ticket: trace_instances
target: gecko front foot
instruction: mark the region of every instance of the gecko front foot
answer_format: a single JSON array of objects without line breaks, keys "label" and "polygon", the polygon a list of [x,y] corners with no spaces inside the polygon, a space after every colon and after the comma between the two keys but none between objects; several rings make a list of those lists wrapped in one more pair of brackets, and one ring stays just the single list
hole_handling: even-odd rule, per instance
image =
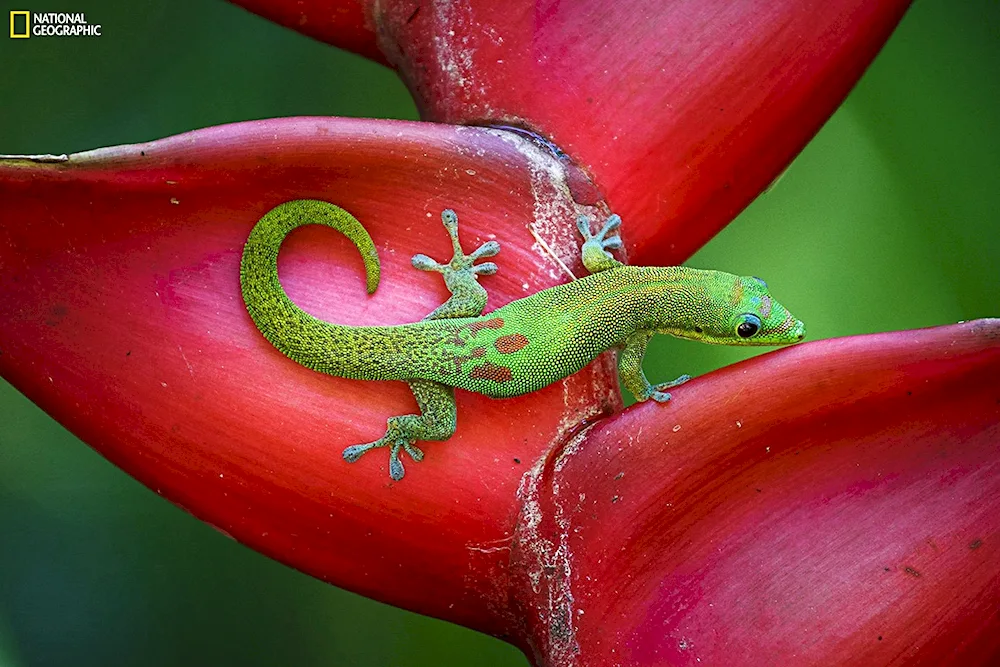
[{"label": "gecko front foot", "polygon": [[588,216],[582,215],[577,218],[577,227],[584,239],[582,250],[582,260],[587,270],[594,273],[623,265],[612,257],[609,250],[619,249],[623,246],[621,238],[617,233],[610,237],[606,236],[620,227],[622,219],[617,215],[613,215],[608,218],[599,232],[592,234],[590,230],[591,220]]},{"label": "gecko front foot", "polygon": [[492,240],[482,244],[470,254],[465,254],[459,241],[457,216],[453,210],[447,209],[442,212],[442,221],[451,239],[454,252],[451,261],[446,264],[439,263],[426,255],[418,254],[412,257],[411,263],[416,269],[442,273],[447,287],[452,294],[451,298],[424,319],[435,319],[479,316],[485,307],[487,298],[486,290],[478,284],[478,275],[494,275],[498,269],[494,262],[474,263],[481,259],[496,256],[500,251],[500,244]]},{"label": "gecko front foot", "polygon": [[454,254],[449,263],[441,264],[423,254],[414,255],[411,261],[414,267],[421,270],[438,272],[444,274],[446,282],[457,275],[467,271],[473,276],[482,275],[494,275],[497,271],[497,265],[492,262],[487,262],[480,265],[475,265],[476,261],[483,258],[496,256],[500,251],[500,243],[491,240],[485,243],[468,255],[463,252],[458,236],[458,222],[457,215],[452,209],[446,209],[441,213],[442,221],[452,242]]},{"label": "gecko front foot", "polygon": [[649,394],[646,398],[650,398],[659,403],[667,403],[671,398],[671,394],[663,390],[678,386],[690,380],[691,376],[684,374],[672,381],[661,383],[651,386]]}]

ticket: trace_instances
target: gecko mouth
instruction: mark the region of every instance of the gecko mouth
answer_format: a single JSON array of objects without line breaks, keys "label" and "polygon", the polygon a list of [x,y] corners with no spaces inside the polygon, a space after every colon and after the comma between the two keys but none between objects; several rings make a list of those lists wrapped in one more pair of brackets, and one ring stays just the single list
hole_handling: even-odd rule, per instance
[{"label": "gecko mouth", "polygon": [[801,321],[796,321],[796,324],[791,333],[794,338],[796,342],[803,340],[805,336],[805,324]]},{"label": "gecko mouth", "polygon": [[687,340],[692,340],[708,344],[731,346],[774,346],[795,344],[805,339],[805,327],[804,323],[789,316],[778,328],[750,338],[740,339],[735,339],[731,337],[718,337],[704,333],[704,330],[699,327],[691,331],[670,329],[663,329],[657,330],[657,334],[664,334]]}]

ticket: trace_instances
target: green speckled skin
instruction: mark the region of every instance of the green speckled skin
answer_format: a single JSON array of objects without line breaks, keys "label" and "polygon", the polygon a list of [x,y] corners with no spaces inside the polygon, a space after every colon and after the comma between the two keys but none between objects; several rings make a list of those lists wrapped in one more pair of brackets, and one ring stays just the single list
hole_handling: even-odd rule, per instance
[{"label": "green speckled skin", "polygon": [[805,327],[770,296],[761,279],[679,267],[629,267],[614,260],[606,250],[621,246],[617,236],[606,238],[621,222],[613,215],[597,235],[591,235],[586,217],[577,221],[584,239],[583,258],[592,275],[520,299],[482,316],[487,296],[476,279],[496,272],[496,264],[474,262],[500,252],[494,241],[465,256],[458,243],[457,219],[450,209],[441,215],[456,252],[451,262],[442,265],[420,254],[412,260],[417,269],[442,272],[453,297],[422,321],[411,324],[379,327],[349,327],[326,322],[305,313],[288,298],[278,280],[277,257],[282,241],[293,228],[319,223],[341,231],[357,246],[365,262],[369,294],[377,288],[379,261],[369,234],[353,216],[330,203],[299,199],[277,206],[257,222],[245,245],[241,268],[242,293],[251,317],[264,336],[286,356],[313,370],[355,380],[409,380],[422,414],[390,418],[386,435],[378,441],[345,449],[344,458],[351,462],[373,447],[390,447],[390,477],[399,480],[404,474],[398,453],[405,450],[417,461],[424,455],[413,445],[416,440],[446,440],[455,430],[455,409],[452,386],[502,399],[538,390],[577,371],[607,349],[619,348],[619,369],[623,383],[640,401],[652,398],[663,403],[671,397],[662,390],[688,379],[652,386],[640,370],[648,338],[659,332],[710,343],[744,345],[780,345],[802,340]]}]

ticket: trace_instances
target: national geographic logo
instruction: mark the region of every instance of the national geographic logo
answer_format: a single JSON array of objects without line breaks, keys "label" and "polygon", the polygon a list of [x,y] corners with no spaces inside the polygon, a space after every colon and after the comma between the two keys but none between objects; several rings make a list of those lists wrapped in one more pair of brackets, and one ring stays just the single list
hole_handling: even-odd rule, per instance
[{"label": "national geographic logo", "polygon": [[102,25],[87,22],[85,13],[81,12],[70,13],[60,12],[35,12],[24,10],[11,10],[10,15],[10,39],[22,39],[32,37],[99,37],[102,33]]}]

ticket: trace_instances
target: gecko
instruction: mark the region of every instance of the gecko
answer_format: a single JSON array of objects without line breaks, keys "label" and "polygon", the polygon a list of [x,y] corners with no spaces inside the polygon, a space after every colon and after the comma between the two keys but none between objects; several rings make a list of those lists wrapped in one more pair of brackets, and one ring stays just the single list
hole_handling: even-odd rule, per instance
[{"label": "gecko", "polygon": [[492,239],[466,255],[458,239],[458,216],[449,208],[440,215],[453,247],[453,258],[442,264],[421,253],[412,257],[413,268],[441,273],[451,296],[421,321],[393,326],[343,326],[316,318],[292,303],[278,279],[278,252],[286,236],[297,227],[316,224],[334,228],[350,239],[364,259],[367,293],[374,293],[380,281],[380,262],[373,240],[360,222],[343,208],[320,200],[295,200],[279,204],[256,222],[244,246],[240,269],[241,292],[250,317],[266,339],[285,356],[314,371],[353,380],[400,380],[409,383],[420,413],[389,417],[385,434],[376,441],[346,447],[342,457],[351,464],[373,448],[389,448],[389,476],[397,482],[404,477],[403,451],[417,463],[425,457],[417,441],[446,441],[457,430],[456,388],[505,399],[537,391],[576,372],[607,350],[616,349],[619,380],[638,400],[665,403],[672,397],[667,390],[691,379],[686,374],[672,381],[652,385],[641,367],[650,337],[658,333],[709,343],[729,345],[787,345],[804,339],[804,325],[771,296],[765,282],[759,278],[676,266],[626,266],[609,252],[622,247],[619,215],[611,215],[595,234],[589,216],[579,216],[576,224],[583,239],[582,262],[591,275],[536,292],[483,315],[488,295],[477,279],[498,272],[496,263],[477,261],[498,255],[501,245]]}]

